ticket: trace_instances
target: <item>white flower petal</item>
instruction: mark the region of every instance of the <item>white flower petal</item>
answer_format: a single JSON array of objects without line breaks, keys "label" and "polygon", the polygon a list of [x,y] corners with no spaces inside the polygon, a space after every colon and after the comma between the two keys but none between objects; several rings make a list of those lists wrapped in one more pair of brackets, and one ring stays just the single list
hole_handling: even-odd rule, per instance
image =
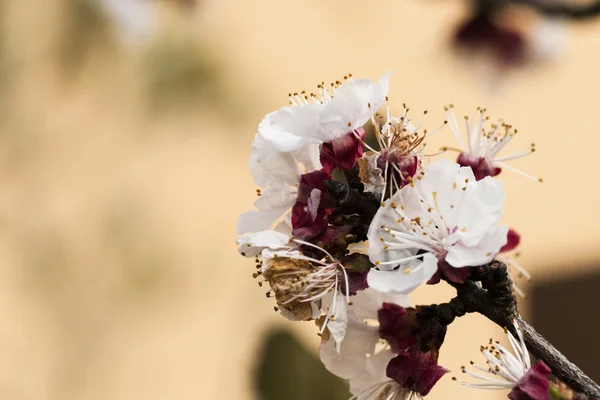
[{"label": "white flower petal", "polygon": [[384,103],[389,90],[389,79],[390,73],[388,72],[375,83],[369,79],[355,79],[343,85],[337,89],[333,98],[319,114],[319,120],[322,130],[322,140],[326,142],[355,129],[361,128],[371,118],[371,114],[376,112]]},{"label": "white flower petal", "polygon": [[264,248],[277,249],[282,248],[288,244],[291,238],[287,235],[271,230],[267,230],[249,234],[240,235],[236,242],[240,246],[238,251],[247,257],[256,257]]},{"label": "white flower petal", "polygon": [[249,232],[256,232],[269,229],[278,218],[288,211],[294,205],[296,198],[296,190],[288,186],[272,186],[262,191],[260,198],[254,202],[254,206],[259,210],[246,212],[239,217],[237,224],[237,230],[238,234]]},{"label": "white flower petal", "polygon": [[323,167],[320,161],[320,155],[319,144],[308,144],[297,151],[293,152],[296,160],[302,164],[306,172],[319,170]]},{"label": "white flower petal", "polygon": [[251,173],[257,186],[264,188],[271,185],[282,185],[286,184],[297,185],[300,179],[301,172],[296,159],[292,153],[288,152],[280,152],[271,142],[264,138],[262,134],[258,133],[252,145],[252,151],[249,165]]},{"label": "white flower petal", "polygon": [[377,399],[382,391],[386,389],[384,384],[376,390],[367,390],[376,384],[391,380],[386,375],[387,366],[391,359],[396,355],[388,349],[381,351],[369,358],[362,369],[361,373],[350,379],[350,390],[352,394],[356,395],[360,393],[362,394],[356,398],[358,400]]},{"label": "white flower petal", "polygon": [[352,314],[361,319],[377,319],[377,311],[382,308],[383,303],[394,303],[406,307],[410,306],[409,296],[392,292],[388,293],[376,290],[375,288],[368,288],[361,291],[351,298],[353,304],[350,308]]},{"label": "white flower petal", "polygon": [[423,260],[414,260],[407,264],[401,265],[398,269],[391,271],[381,271],[373,268],[368,274],[367,281],[369,286],[377,290],[384,292],[396,292],[402,294],[408,294],[422,284],[428,281],[434,275],[438,268],[437,265],[438,259],[430,253],[426,253],[423,257]]},{"label": "white flower petal", "polygon": [[485,179],[469,184],[456,214],[456,226],[464,233],[461,240],[463,244],[473,246],[477,244],[485,234],[497,224],[501,217],[505,201],[504,188],[502,182],[490,177],[486,177]]},{"label": "white flower petal", "polygon": [[267,115],[259,125],[259,132],[280,151],[285,152],[293,151],[302,149],[306,144],[313,143],[319,143],[318,135],[321,129],[318,120],[318,115],[324,106],[320,104],[311,104],[307,105],[288,106]]},{"label": "white flower petal", "polygon": [[456,213],[465,193],[462,189],[467,182],[475,182],[475,178],[470,168],[461,168],[459,164],[450,161],[445,159],[440,159],[428,165],[422,169],[425,173],[422,180],[416,180],[417,189],[422,193],[426,194],[431,193],[431,198],[425,198],[428,204],[427,207],[434,207],[444,218],[446,225],[451,226],[456,226]]},{"label": "white flower petal", "polygon": [[450,265],[454,267],[477,266],[486,264],[492,261],[502,247],[506,244],[507,240],[508,226],[495,227],[486,233],[477,246],[468,246],[461,243],[457,243],[449,248],[446,260]]},{"label": "white flower petal", "polygon": [[[397,222],[400,217],[397,210],[391,207],[391,203],[397,200],[399,205],[401,193],[396,193],[391,200],[387,201],[385,206],[380,207],[373,219],[369,227],[368,235],[369,243],[369,258],[371,262],[375,264],[378,262],[382,263],[405,258],[416,254],[418,249],[411,248],[405,249],[397,249],[391,248],[386,244],[390,238],[390,234],[384,230],[388,227],[404,232],[407,228]],[[396,265],[380,265],[380,269],[385,269],[389,270],[393,269]]]},{"label": "white flower petal", "polygon": [[330,312],[334,318],[331,318],[327,324],[327,327],[332,337],[336,344],[336,351],[339,353],[342,342],[344,339],[348,322],[347,305],[346,297],[339,293],[335,297],[335,302],[330,305]]},{"label": "white flower petal", "polygon": [[350,379],[363,372],[367,360],[367,356],[374,353],[376,345],[379,339],[378,329],[374,326],[370,326],[355,318],[350,317],[348,323],[346,335],[338,352],[335,341],[330,339],[322,342],[320,348],[320,357],[327,370],[344,379]]}]

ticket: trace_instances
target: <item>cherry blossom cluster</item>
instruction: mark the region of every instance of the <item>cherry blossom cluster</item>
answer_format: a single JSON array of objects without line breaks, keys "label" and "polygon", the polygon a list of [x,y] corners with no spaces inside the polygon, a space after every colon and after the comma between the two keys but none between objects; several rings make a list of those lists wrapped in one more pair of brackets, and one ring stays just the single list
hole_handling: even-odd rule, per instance
[{"label": "cherry blossom cluster", "polygon": [[[434,285],[442,281],[459,285],[469,279],[470,271],[500,258],[524,275],[525,271],[502,253],[515,249],[521,237],[506,225],[499,224],[505,202],[504,185],[495,177],[505,169],[536,179],[509,166],[506,162],[534,153],[535,145],[510,155],[501,154],[518,131],[502,120],[492,124],[481,107],[465,119],[462,131],[451,106],[446,107],[446,119],[430,132],[423,128],[428,112],[418,124],[410,120],[406,106],[398,116],[391,113],[388,98],[389,73],[376,81],[345,76],[343,82],[320,83],[314,92],[289,93],[289,105],[265,116],[253,141],[250,169],[258,188],[254,210],[242,214],[237,224],[239,253],[257,260],[254,276],[260,285],[268,288],[267,297],[275,298],[275,309],[290,320],[316,322],[321,337],[320,358],[329,371],[348,381],[354,399],[404,399],[424,397],[448,370],[437,364],[441,343],[428,336],[420,321],[425,308],[410,306],[407,295],[422,284]],[[464,372],[485,383],[460,382],[473,387],[510,389],[510,399],[550,399],[549,369],[541,361],[532,366],[517,325],[517,335],[508,334],[515,356],[496,342],[482,349],[488,367]],[[449,130],[454,134],[457,145],[443,147],[434,154],[425,154],[425,140],[436,132]],[[448,154],[458,154],[453,161],[442,157]]]}]

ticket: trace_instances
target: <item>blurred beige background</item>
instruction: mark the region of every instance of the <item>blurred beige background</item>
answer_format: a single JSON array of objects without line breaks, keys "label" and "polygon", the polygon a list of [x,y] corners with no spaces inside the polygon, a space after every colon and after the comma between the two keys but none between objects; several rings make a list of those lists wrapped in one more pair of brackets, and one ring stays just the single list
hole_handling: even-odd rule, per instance
[{"label": "blurred beige background", "polygon": [[[250,373],[266,331],[275,324],[295,329],[309,348],[316,350],[319,341],[313,326],[288,323],[272,310],[272,303],[251,279],[252,263],[239,257],[234,247],[236,216],[250,208],[256,193],[247,166],[252,138],[263,115],[287,103],[287,93],[339,78],[345,74],[375,78],[392,69],[391,103],[397,111],[405,101],[415,110],[430,109],[430,128],[442,120],[442,106],[452,101],[460,115],[482,105],[511,122],[522,132],[511,148],[517,150],[535,141],[539,152],[512,165],[545,179],[541,185],[507,172],[502,175],[509,196],[504,220],[523,234],[521,263],[539,280],[577,273],[598,257],[597,234],[600,194],[596,182],[599,140],[598,121],[600,28],[594,23],[569,27],[569,43],[553,61],[500,75],[470,59],[458,59],[449,49],[448,38],[463,14],[464,3],[455,1],[359,0],[206,0],[197,7],[178,11],[171,4],[156,4],[160,25],[157,40],[198,50],[207,72],[206,90],[190,98],[153,92],[148,87],[169,91],[178,79],[149,77],[148,55],[153,44],[125,43],[100,22],[101,34],[84,35],[96,22],[69,12],[75,0],[3,0],[1,6],[0,81],[0,398],[13,400],[172,399],[254,399]],[[452,325],[439,362],[452,370],[478,356],[478,345],[500,331],[478,316],[468,316]],[[502,398],[493,392],[474,393],[445,378],[432,392],[430,399]],[[453,292],[441,286],[418,291],[413,297],[415,304],[448,300]],[[435,136],[432,147],[455,142],[448,130]],[[178,61],[168,51],[158,62],[169,66]],[[80,38],[88,48],[81,56]]]}]

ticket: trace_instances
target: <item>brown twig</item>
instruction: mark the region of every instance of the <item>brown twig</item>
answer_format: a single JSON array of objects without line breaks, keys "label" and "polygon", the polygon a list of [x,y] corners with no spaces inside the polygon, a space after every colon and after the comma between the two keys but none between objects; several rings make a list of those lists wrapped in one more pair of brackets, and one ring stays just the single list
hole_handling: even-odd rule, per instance
[{"label": "brown twig", "polygon": [[457,296],[448,303],[419,308],[419,318],[421,322],[423,338],[421,346],[427,348],[430,343],[439,348],[443,342],[446,326],[450,324],[454,319],[468,313],[476,312],[486,317],[501,327],[506,328],[516,335],[514,324],[515,319],[522,330],[526,343],[531,354],[537,359],[543,360],[551,369],[555,377],[569,386],[574,390],[591,398],[600,398],[600,386],[591,379],[570,361],[530,325],[521,319],[518,313],[516,300],[512,290],[512,281],[509,275],[505,263],[494,261],[488,265],[472,269],[467,280],[463,283],[455,283],[448,281],[457,291]]}]

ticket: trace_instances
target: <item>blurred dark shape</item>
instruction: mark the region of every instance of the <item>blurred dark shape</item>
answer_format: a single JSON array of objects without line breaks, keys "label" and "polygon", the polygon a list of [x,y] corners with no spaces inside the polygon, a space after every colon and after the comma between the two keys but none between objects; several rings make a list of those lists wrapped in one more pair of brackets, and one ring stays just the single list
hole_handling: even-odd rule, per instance
[{"label": "blurred dark shape", "polygon": [[456,43],[460,45],[476,51],[487,50],[496,57],[500,63],[515,65],[523,63],[526,57],[526,50],[525,41],[521,33],[510,29],[498,26],[488,14],[481,14],[474,17],[458,28],[455,37]]},{"label": "blurred dark shape", "polygon": [[554,53],[549,52],[549,48],[560,47],[560,42],[555,35],[549,35],[548,32],[539,31],[531,24],[516,20],[515,15],[526,15],[523,11],[527,8],[537,14],[539,27],[549,21],[590,19],[600,14],[600,0],[594,0],[590,3],[584,4],[575,4],[562,0],[470,0],[470,15],[465,22],[459,25],[453,37],[453,41],[459,47],[468,50],[470,56],[474,53],[481,53],[491,57],[495,63],[501,66],[522,66],[534,60],[547,58]]},{"label": "blurred dark shape", "polygon": [[145,78],[148,100],[153,110],[162,109],[197,107],[197,101],[209,94],[213,100],[218,97],[218,93],[215,89],[218,77],[218,71],[217,66],[209,50],[192,38],[176,38],[167,36],[157,40],[148,51],[142,68]]},{"label": "blurred dark shape", "polygon": [[100,49],[109,49],[112,42],[110,21],[98,1],[90,0],[72,0],[66,3],[63,36],[60,42],[58,51],[59,65],[65,77],[70,77],[71,74],[78,71],[83,67],[90,57]]},{"label": "blurred dark shape", "polygon": [[171,3],[177,6],[181,7],[185,9],[192,9],[198,6],[200,2],[200,0],[165,0],[166,3]]},{"label": "blurred dark shape", "polygon": [[261,354],[262,358],[258,361],[255,378],[257,398],[261,400],[346,400],[350,397],[348,389],[344,382],[327,371],[317,356],[307,351],[300,342],[287,331],[275,330],[268,334]]},{"label": "blurred dark shape", "polygon": [[596,343],[600,334],[600,308],[596,307],[597,301],[596,292],[600,286],[600,271],[596,268],[585,268],[586,271],[597,270],[591,273],[573,276],[568,276],[568,268],[565,274],[554,280],[539,282],[533,281],[534,285],[531,291],[532,323],[538,331],[543,335],[573,362],[579,366],[589,377],[596,381],[600,380],[600,347]]}]

